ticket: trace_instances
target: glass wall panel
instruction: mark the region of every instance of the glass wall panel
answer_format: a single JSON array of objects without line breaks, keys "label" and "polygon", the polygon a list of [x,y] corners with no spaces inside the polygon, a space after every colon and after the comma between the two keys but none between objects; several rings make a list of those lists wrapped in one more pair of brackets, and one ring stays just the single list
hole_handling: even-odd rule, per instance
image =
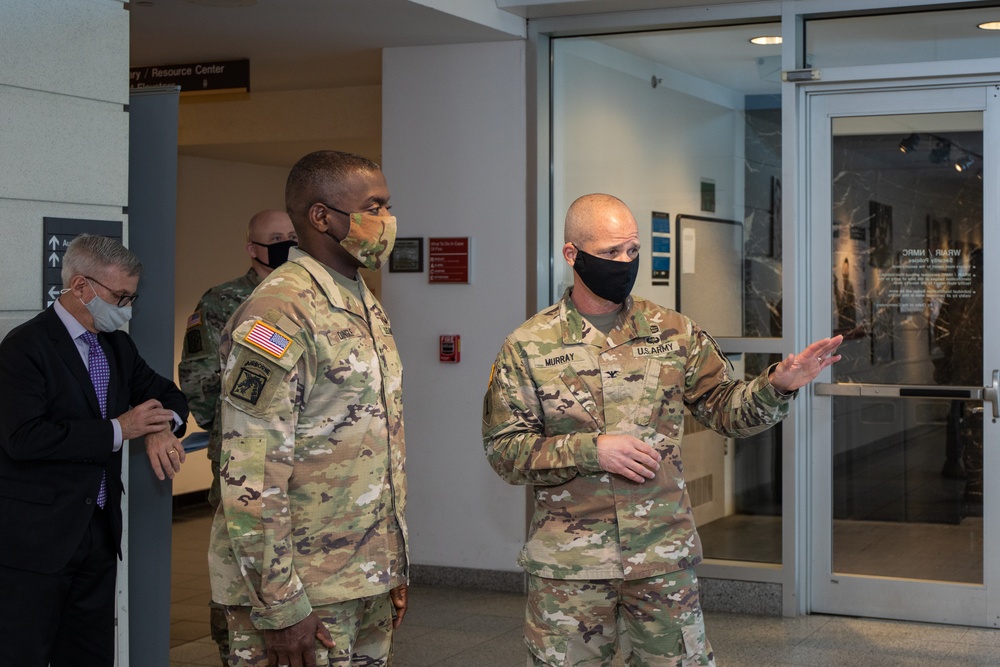
[{"label": "glass wall panel", "polygon": [[1000,31],[979,29],[978,24],[1000,21],[1000,7],[933,11],[807,20],[806,25],[805,62],[813,68],[972,59],[1000,57]]},{"label": "glass wall panel", "polygon": [[[724,514],[712,516],[702,504],[695,505],[694,511],[706,558],[772,563],[781,563],[782,549],[782,424],[748,438],[727,440],[711,433],[721,444],[723,466],[733,487],[723,491],[727,504]],[[781,355],[746,354],[730,356],[739,377],[753,379],[770,365],[781,360]],[[705,429],[688,416],[685,426],[697,432]],[[683,463],[688,464],[689,441],[685,434]],[[692,493],[693,502],[701,498]]]},{"label": "glass wall panel", "polygon": [[[636,215],[642,246],[636,294],[685,313],[718,338],[778,337],[782,336],[781,155],[780,45],[752,45],[751,37],[781,34],[778,23],[552,39],[552,84],[552,303],[572,284],[572,271],[561,256],[564,216],[570,204],[585,193],[602,192],[620,197]],[[737,442],[708,431],[688,417],[682,444],[685,475],[708,558],[780,563],[781,555],[781,489],[780,428]],[[770,362],[766,355],[735,354],[732,358],[738,377],[754,377]],[[736,340],[725,346],[739,352]]]},{"label": "glass wall panel", "polygon": [[[983,120],[981,111],[835,118],[832,124],[832,228],[833,318],[835,331],[844,335],[843,359],[831,368],[833,382],[910,387],[910,397],[836,396],[833,402],[833,570],[841,573],[983,583],[983,403],[978,400],[930,400],[931,389],[983,386]],[[946,556],[939,556],[929,544],[952,544]]]}]

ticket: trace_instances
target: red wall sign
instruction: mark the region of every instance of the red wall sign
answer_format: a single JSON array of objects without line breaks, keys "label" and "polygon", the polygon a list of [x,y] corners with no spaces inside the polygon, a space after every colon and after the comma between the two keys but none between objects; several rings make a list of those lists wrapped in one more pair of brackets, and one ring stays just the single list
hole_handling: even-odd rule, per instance
[{"label": "red wall sign", "polygon": [[429,240],[429,283],[470,283],[469,272],[470,241],[469,237],[431,238]]}]

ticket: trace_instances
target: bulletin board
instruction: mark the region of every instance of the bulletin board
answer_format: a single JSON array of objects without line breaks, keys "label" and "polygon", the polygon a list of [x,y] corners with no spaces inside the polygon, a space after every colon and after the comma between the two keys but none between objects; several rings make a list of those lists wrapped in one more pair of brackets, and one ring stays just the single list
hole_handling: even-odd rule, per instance
[{"label": "bulletin board", "polygon": [[744,337],[744,263],[743,224],[736,221],[680,214],[675,218],[676,274],[676,299],[677,309],[715,337]]}]

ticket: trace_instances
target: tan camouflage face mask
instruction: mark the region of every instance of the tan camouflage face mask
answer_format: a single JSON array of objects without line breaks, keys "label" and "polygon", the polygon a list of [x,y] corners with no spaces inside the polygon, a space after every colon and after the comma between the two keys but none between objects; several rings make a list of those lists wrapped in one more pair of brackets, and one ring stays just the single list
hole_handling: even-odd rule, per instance
[{"label": "tan camouflage face mask", "polygon": [[351,213],[350,218],[350,226],[347,236],[339,242],[342,247],[366,267],[374,271],[379,269],[392,250],[396,236],[396,218],[392,216],[382,217],[364,213]]}]

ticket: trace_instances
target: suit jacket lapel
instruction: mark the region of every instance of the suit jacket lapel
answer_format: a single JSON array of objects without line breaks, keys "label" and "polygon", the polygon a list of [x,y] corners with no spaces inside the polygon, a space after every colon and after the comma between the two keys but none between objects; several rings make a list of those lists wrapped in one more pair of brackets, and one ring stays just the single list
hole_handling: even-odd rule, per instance
[{"label": "suit jacket lapel", "polygon": [[96,392],[88,372],[74,341],[70,337],[69,333],[53,309],[49,308],[46,312],[48,313],[47,326],[54,348],[67,366],[85,394],[95,415],[100,416],[100,410]]}]

